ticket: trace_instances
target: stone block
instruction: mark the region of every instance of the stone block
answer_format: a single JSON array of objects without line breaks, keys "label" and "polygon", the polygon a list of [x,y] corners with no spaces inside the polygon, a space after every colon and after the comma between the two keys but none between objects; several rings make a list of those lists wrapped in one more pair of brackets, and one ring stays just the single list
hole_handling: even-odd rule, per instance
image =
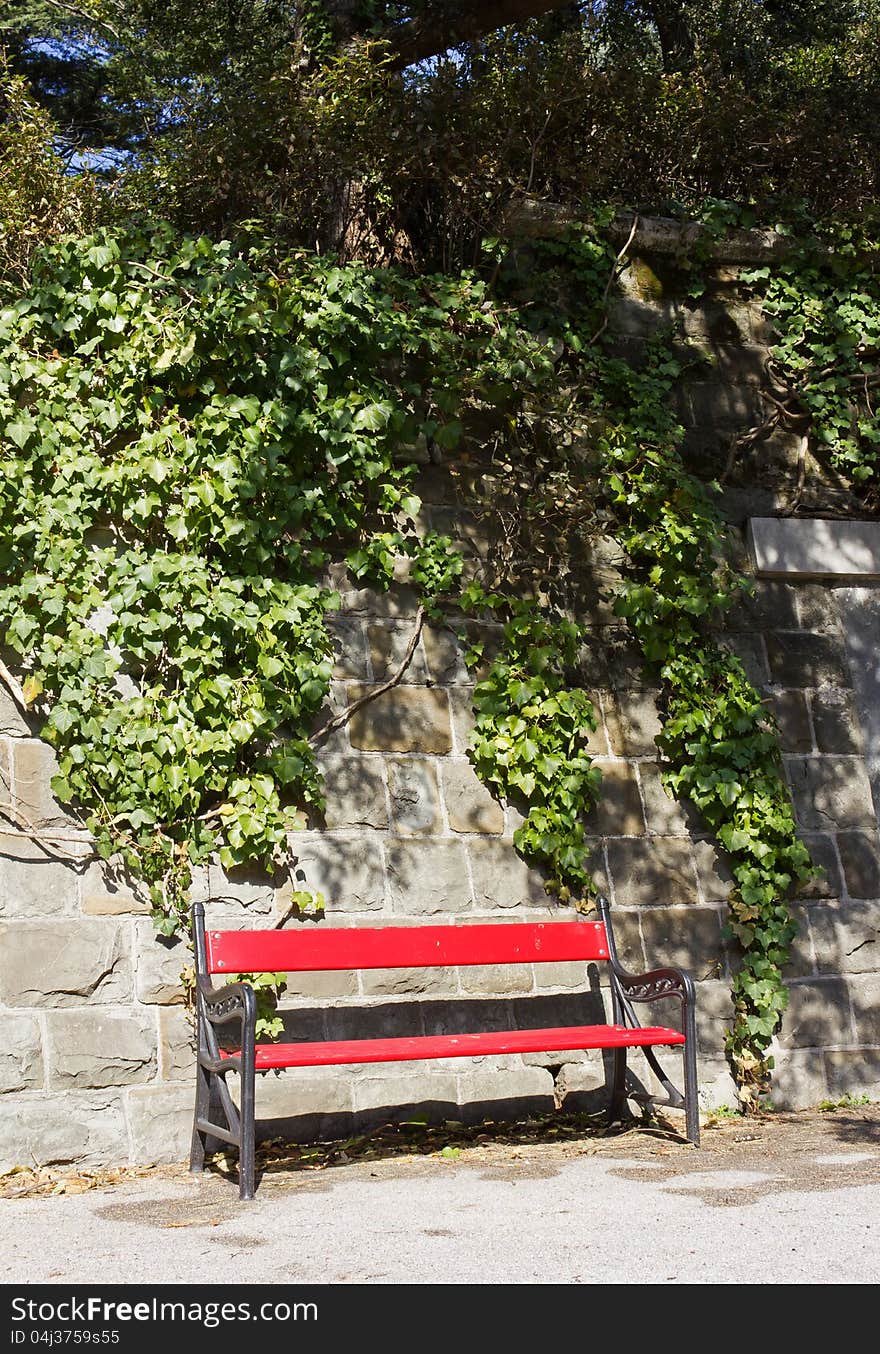
[{"label": "stone block", "polygon": [[644,660],[639,647],[627,628],[618,625],[602,627],[595,631],[597,642],[601,646],[607,680],[589,681],[588,686],[607,685],[615,691],[636,691],[645,684],[644,673]]},{"label": "stone block", "polygon": [[324,894],[327,913],[377,911],[385,905],[385,883],[381,840],[377,837],[367,835],[353,839],[322,836],[305,838],[297,842],[294,875],[298,887]]},{"label": "stone block", "polygon": [[661,723],[657,712],[656,699],[657,693],[650,691],[621,692],[616,701],[616,718],[606,719],[610,744],[612,753],[623,756],[653,756],[656,752],[655,738],[661,732]]},{"label": "stone block", "polygon": [[327,829],[366,827],[385,829],[389,823],[382,758],[367,756],[334,756],[328,759],[318,758],[324,776],[326,796],[324,822]]},{"label": "stone block", "polygon": [[721,648],[739,659],[748,680],[759,689],[767,683],[769,674],[766,656],[764,636],[759,633],[725,632],[718,632],[717,638]]},{"label": "stone block", "polygon": [[387,763],[392,829],[398,837],[413,837],[441,834],[443,829],[440,805],[440,798],[436,764],[432,761],[412,759],[389,759]]},{"label": "stone block", "polygon": [[709,1113],[718,1109],[725,1108],[736,1109],[738,1102],[736,1085],[725,1059],[719,1058],[708,1058],[700,1060],[699,1073],[699,1103],[702,1110]]},{"label": "stone block", "polygon": [[473,708],[473,687],[468,687],[452,688],[448,693],[454,738],[454,751],[461,756],[467,751],[475,722],[475,716]]},{"label": "stone block", "polygon": [[[422,641],[426,656],[429,680],[440,685],[458,685],[470,683],[472,679],[465,663],[462,645],[454,634],[448,629],[439,629],[427,625],[422,631]],[[476,636],[471,642],[480,642]]]},{"label": "stone block", "polygon": [[845,654],[841,645],[832,636],[802,632],[790,632],[778,631],[765,636],[771,680],[781,686],[800,689],[826,686],[850,687],[850,676]]},{"label": "stone block", "polygon": [[818,749],[820,753],[862,754],[862,734],[859,718],[851,695],[847,692],[829,688],[812,693],[810,701]]},{"label": "stone block", "polygon": [[850,999],[846,983],[843,979],[835,977],[791,983],[789,989],[789,1005],[784,1014],[779,1042],[783,1048],[802,1047],[820,1048],[829,1044],[848,1044],[852,1042]]},{"label": "stone block", "polygon": [[[849,982],[856,1032],[856,1043],[876,1046],[880,1045],[880,973],[875,972],[870,974],[861,974],[850,978]],[[847,1039],[841,1038],[830,1042],[845,1043]]]},{"label": "stone block", "polygon": [[760,421],[761,406],[759,394],[753,384],[732,385],[720,380],[690,382],[686,388],[688,411],[687,422],[692,427],[709,427],[726,431],[734,431],[751,426]]},{"label": "stone block", "polygon": [[464,846],[459,842],[394,843],[387,848],[387,870],[390,902],[394,913],[413,916],[441,916],[465,911],[471,907],[472,895]]},{"label": "stone block", "polygon": [[813,751],[813,738],[806,697],[800,690],[785,690],[771,695],[766,702],[776,722],[778,730],[781,750],[785,753],[808,753]]},{"label": "stone block", "polygon": [[110,916],[148,913],[150,909],[149,899],[144,895],[136,893],[129,883],[107,864],[93,861],[88,867],[81,878],[81,905],[83,913],[88,916]]},{"label": "stone block", "polygon": [[829,906],[815,905],[810,909],[810,921],[819,972],[837,974],[872,972],[880,970],[880,902],[872,901]]},{"label": "stone block", "polygon": [[[449,703],[445,691],[420,687],[396,687],[359,709],[351,719],[349,730],[352,746],[361,750],[413,752],[444,754],[452,751],[452,741]],[[376,688],[352,684],[349,690],[353,702]]]},{"label": "stone block", "polygon": [[55,920],[48,922],[12,922],[0,924],[0,1002],[12,1007],[70,1007],[86,1003],[99,1004],[126,1002],[131,999],[131,964],[127,932],[117,923],[95,919],[82,919],[77,921]]},{"label": "stone block", "polygon": [[75,916],[78,909],[78,876],[74,866],[50,858],[36,845],[22,838],[0,838],[0,916],[9,918],[22,917]]},{"label": "stone block", "polygon": [[[789,958],[782,970],[785,980],[810,977],[817,972],[810,922],[811,916],[811,909],[801,904],[790,904],[796,930],[790,948]],[[736,942],[730,942],[734,947]]]},{"label": "stone block", "polygon": [[693,850],[700,887],[704,901],[709,904],[727,901],[734,887],[734,882],[727,854],[713,842],[706,840],[693,841]]},{"label": "stone block", "polygon": [[606,1068],[606,1059],[600,1050],[585,1050],[582,1057],[576,1061],[565,1061],[556,1077],[554,1090],[557,1106],[565,1112],[596,1112],[605,1106],[609,1097],[610,1068]]},{"label": "stone block", "polygon": [[[660,964],[660,958],[653,954],[647,954],[643,944],[640,923],[640,913],[634,910],[623,910],[618,906],[613,910],[612,917],[613,931],[620,961],[630,972],[643,972]],[[591,965],[590,969],[603,985],[607,985],[609,978],[609,970],[606,964],[602,963],[597,965]]]},{"label": "stone block", "polygon": [[178,1007],[163,1007],[159,1012],[159,1077],[164,1081],[187,1081],[194,1086],[196,1036],[193,1021],[189,1013]]},{"label": "stone block", "polygon": [[[488,964],[480,965],[462,966],[459,971],[461,988],[466,993],[480,995],[524,994],[532,991],[536,973],[553,965],[536,965],[534,971],[530,964]],[[585,967],[581,964],[581,977]]]},{"label": "stone block", "polygon": [[712,360],[717,377],[725,383],[736,386],[745,384],[762,385],[764,378],[764,363],[766,359],[766,351],[763,347],[752,344],[735,342],[731,343],[722,342],[715,345],[712,351]]},{"label": "stone block", "polygon": [[690,843],[686,840],[670,838],[652,838],[643,840],[609,840],[607,847],[608,867],[613,880],[615,902],[620,906],[672,906],[697,903],[698,894]]},{"label": "stone block", "polygon": [[256,917],[269,918],[273,915],[276,889],[285,883],[284,871],[278,870],[272,875],[255,865],[238,867],[225,872],[217,864],[211,864],[204,879],[205,892],[202,900],[206,905],[209,919],[221,915],[225,925],[235,920],[244,925],[253,925]]},{"label": "stone block", "polygon": [[0,1116],[0,1171],[19,1164],[29,1166],[79,1164],[86,1166],[106,1166],[125,1163],[128,1159],[128,1139],[119,1092],[67,1092],[60,1095],[27,1095],[14,1099],[15,1112]]},{"label": "stone block", "polygon": [[552,1075],[547,1068],[523,1065],[512,1060],[507,1065],[494,1070],[462,1069],[458,1077],[458,1103],[462,1111],[461,1117],[466,1120],[475,1115],[479,1117],[487,1106],[502,1102],[513,1102],[521,1109],[548,1110],[554,1107],[554,1084]]},{"label": "stone block", "polygon": [[329,618],[327,624],[333,647],[334,658],[333,677],[338,680],[366,681],[368,677],[367,660],[367,648],[363,622],[357,617],[336,614]]},{"label": "stone block", "polygon": [[750,343],[752,335],[752,327],[748,307],[734,303],[725,304],[714,298],[703,297],[698,299],[689,299],[680,306],[679,313],[684,333],[687,337],[708,338],[716,345],[735,345],[738,349]]},{"label": "stone block", "polygon": [[835,1100],[847,1095],[857,1097],[866,1096],[871,1100],[880,1100],[880,1049],[826,1050],[825,1061],[829,1096]]},{"label": "stone block", "polygon": [[0,688],[0,735],[15,737],[26,737],[30,736],[31,731],[17,705],[5,688]]},{"label": "stone block", "polygon": [[[374,681],[381,683],[387,680],[399,670],[413,634],[413,622],[390,622],[385,624],[375,623],[369,624],[367,628],[370,657]],[[401,679],[404,684],[424,684],[428,676],[425,658],[421,647],[417,646]]]},{"label": "stone block", "polygon": [[766,517],[753,517],[749,522],[750,544],[757,571],[764,576],[785,575],[792,579],[832,578],[836,581],[853,578],[863,583],[880,577],[880,523],[869,521]]},{"label": "stone block", "polygon": [[417,1107],[432,1105],[445,1107],[445,1117],[456,1117],[458,1082],[454,1070],[439,1070],[450,1063],[418,1064],[416,1071],[411,1064],[387,1065],[380,1070],[375,1066],[364,1070],[352,1083],[352,1098],[356,1115],[363,1116],[370,1122],[399,1122],[408,1118]]},{"label": "stone block", "polygon": [[[727,980],[700,981],[697,985],[696,996],[696,1021],[701,1064],[704,1057],[722,1057],[724,1053],[724,1040],[733,1018],[733,1005],[730,985]],[[670,1003],[656,1005],[657,1019],[665,1024],[674,1008]]]},{"label": "stone block", "polygon": [[72,825],[65,809],[51,792],[50,779],[58,773],[58,764],[54,752],[47,744],[35,739],[16,739],[12,745],[15,806],[28,821],[38,826]]},{"label": "stone block", "polygon": [[287,975],[287,987],[284,1002],[311,999],[323,1000],[355,995],[358,991],[358,974],[353,971],[342,970],[325,972],[300,972]]},{"label": "stone block", "polygon": [[632,766],[622,761],[611,761],[596,759],[595,766],[603,772],[598,803],[583,818],[585,830],[592,835],[607,836],[635,836],[645,833],[645,823],[638,783]]},{"label": "stone block", "polygon": [[42,1089],[44,1082],[42,1043],[39,1025],[36,1019],[30,1015],[3,1013],[0,1017],[0,1094],[31,1089]]},{"label": "stone block", "polygon": [[829,756],[809,758],[790,757],[786,762],[798,824],[807,829],[832,831],[850,828],[874,827],[875,823],[871,788],[863,762],[857,757]]},{"label": "stone block", "polygon": [[341,613],[346,614],[396,618],[414,615],[418,606],[418,598],[411,587],[395,582],[384,592],[369,586],[365,586],[351,575],[343,563],[333,563],[328,570],[328,585],[340,593]]},{"label": "stone block", "polygon": [[155,1075],[157,1063],[157,1040],[154,1022],[143,1012],[100,1009],[49,1013],[47,1017],[49,1084],[52,1090],[70,1087],[97,1089],[147,1081]]},{"label": "stone block", "polygon": [[455,832],[491,835],[503,833],[504,827],[504,810],[478,778],[469,762],[462,760],[447,760],[441,763],[442,794],[445,805],[449,827]]},{"label": "stone block", "polygon": [[566,990],[578,990],[584,987],[587,981],[586,964],[582,961],[556,961],[548,963],[536,963],[534,967],[536,986],[539,991]]},{"label": "stone block", "polygon": [[542,876],[538,871],[530,868],[507,842],[474,840],[468,843],[473,878],[476,906],[483,910],[498,908],[512,909],[520,905],[547,903]]},{"label": "stone block", "polygon": [[784,1048],[774,1052],[774,1064],[771,1087],[771,1098],[774,1108],[785,1110],[804,1109],[815,1105],[827,1096],[828,1087],[825,1062],[821,1054],[813,1050]]},{"label": "stone block", "polygon": [[136,988],[138,1001],[151,1005],[174,1005],[184,1003],[184,989],[181,977],[183,970],[192,966],[193,958],[190,946],[183,939],[167,939],[156,934],[152,921],[137,921],[136,926],[136,941],[137,959]]},{"label": "stone block", "polygon": [[362,990],[365,996],[382,997],[413,995],[451,995],[457,993],[458,985],[455,969],[439,968],[400,969],[365,969],[361,975]]},{"label": "stone block", "polygon": [[609,328],[612,334],[629,337],[644,338],[651,337],[664,321],[664,311],[656,307],[634,297],[618,297],[610,300],[608,307]]},{"label": "stone block", "polygon": [[638,772],[647,824],[649,833],[666,836],[684,836],[691,829],[701,827],[701,819],[689,802],[678,803],[664,787],[659,767],[654,762],[640,762]]},{"label": "stone block", "polygon": [[802,839],[808,850],[813,864],[820,871],[813,878],[798,888],[798,896],[805,899],[826,898],[840,898],[842,890],[842,880],[833,838],[823,835],[803,834]]},{"label": "stone block", "polygon": [[178,1163],[188,1160],[191,1142],[194,1086],[158,1085],[133,1088],[127,1093],[126,1108],[131,1137],[131,1158],[134,1164],[143,1165]]},{"label": "stone block", "polygon": [[795,630],[802,628],[797,609],[797,590],[791,584],[775,580],[758,579],[752,581],[751,590],[741,593],[735,605],[725,613],[725,627],[731,631]]},{"label": "stone block", "polygon": [[[805,583],[801,582],[793,587],[796,599],[799,627],[804,630],[819,633],[828,633],[839,638],[841,634],[841,621],[835,589],[823,583]],[[787,625],[779,628],[789,628]]]},{"label": "stone block", "polygon": [[723,972],[724,962],[720,914],[716,908],[690,906],[682,908],[653,907],[643,914],[641,920],[644,944],[652,966],[672,966],[686,968],[695,979],[714,978]]},{"label": "stone block", "polygon": [[880,841],[875,831],[870,833],[856,832],[841,832],[836,839],[843,869],[846,887],[850,897],[858,899],[880,899]]}]

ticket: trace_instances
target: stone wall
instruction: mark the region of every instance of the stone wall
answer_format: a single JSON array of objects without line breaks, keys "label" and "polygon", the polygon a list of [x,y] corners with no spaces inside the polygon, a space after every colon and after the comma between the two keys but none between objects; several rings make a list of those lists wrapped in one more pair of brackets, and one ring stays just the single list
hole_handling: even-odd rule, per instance
[{"label": "stone wall", "polygon": [[[179,974],[191,960],[185,944],[156,940],[143,901],[83,857],[82,839],[50,794],[51,756],[0,691],[0,920],[0,1163],[173,1161],[187,1154],[193,1088],[191,1032]],[[291,892],[302,885],[324,892],[331,926],[563,916],[511,846],[518,815],[496,803],[477,782],[465,753],[471,721],[471,680],[452,632],[427,627],[401,684],[361,710],[320,751],[328,789],[327,817],[291,837],[291,870],[277,878],[226,877],[212,868],[195,881],[210,918],[226,925],[315,925],[289,917]],[[774,1102],[793,1107],[848,1093],[880,1096],[880,841],[865,758],[875,765],[878,749],[866,748],[852,684],[846,598],[832,584],[758,581],[756,595],[731,618],[726,636],[777,713],[799,826],[825,873],[795,905],[800,927],[790,967],[791,1001],[778,1041]],[[639,657],[601,592],[613,578],[613,559],[597,562],[597,598],[585,661],[600,724],[589,745],[604,773],[604,799],[589,821],[597,881],[612,899],[622,958],[634,970],[662,963],[684,964],[696,977],[703,1105],[734,1102],[723,1050],[733,955],[723,936],[729,877],[724,861],[692,815],[665,795],[656,762],[656,693],[644,684]],[[333,1136],[384,1118],[417,1114],[454,1118],[551,1107],[598,1108],[605,1099],[602,1055],[553,1054],[291,1072],[259,1078],[258,1108],[267,1132]],[[601,1018],[608,991],[592,965],[552,964],[404,972],[335,973],[292,977],[285,1004],[291,1037],[350,1037],[474,1028],[560,1024]],[[667,301],[657,261],[631,266],[613,316],[619,344],[634,358],[655,324],[675,313],[714,364],[691,375],[679,394],[694,457],[724,459],[732,430],[755,417],[765,332],[760,315],[722,270],[713,295],[698,302]],[[414,627],[415,601],[404,581],[383,598],[336,574],[344,605],[333,626],[337,655],[331,706],[339,712],[395,671]],[[472,548],[481,542],[452,498],[443,468],[426,466],[422,488],[432,526],[459,529]],[[745,509],[775,507],[779,489],[741,484],[726,500],[744,539]],[[55,834],[51,852],[14,827],[17,819]]]}]

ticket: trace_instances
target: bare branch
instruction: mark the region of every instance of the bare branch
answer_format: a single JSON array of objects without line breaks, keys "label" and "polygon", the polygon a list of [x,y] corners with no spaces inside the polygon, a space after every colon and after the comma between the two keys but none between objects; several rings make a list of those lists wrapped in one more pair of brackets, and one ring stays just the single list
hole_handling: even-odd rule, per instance
[{"label": "bare branch", "polygon": [[399,684],[406,672],[411,662],[421,634],[425,617],[424,607],[420,605],[416,615],[415,625],[402,661],[398,669],[390,679],[357,700],[344,711],[330,720],[308,739],[310,744],[315,744],[337,729],[345,726],[359,709],[376,699]]}]

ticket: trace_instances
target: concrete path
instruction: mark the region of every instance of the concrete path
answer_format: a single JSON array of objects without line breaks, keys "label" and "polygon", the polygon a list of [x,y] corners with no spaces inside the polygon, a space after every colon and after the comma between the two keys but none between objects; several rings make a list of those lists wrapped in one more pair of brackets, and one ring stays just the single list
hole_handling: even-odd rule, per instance
[{"label": "concrete path", "polygon": [[232,1182],[212,1174],[196,1179],[174,1169],[70,1197],[8,1199],[0,1203],[4,1244],[0,1278],[5,1284],[318,1282],[379,1284],[804,1283],[876,1283],[880,1276],[880,1106],[825,1115],[781,1116],[752,1126],[734,1121],[706,1131],[701,1152],[666,1136],[637,1132],[617,1138],[559,1143],[496,1143],[464,1148],[456,1158],[410,1156],[349,1163],[316,1170],[268,1170],[252,1204],[240,1205]]}]

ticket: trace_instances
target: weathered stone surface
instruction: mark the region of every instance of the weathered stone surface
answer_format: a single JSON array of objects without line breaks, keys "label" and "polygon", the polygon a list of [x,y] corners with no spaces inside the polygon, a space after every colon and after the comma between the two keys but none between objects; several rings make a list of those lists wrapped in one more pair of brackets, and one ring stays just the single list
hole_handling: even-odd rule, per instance
[{"label": "weathered stone surface", "polygon": [[829,636],[804,632],[780,632],[766,635],[767,651],[771,681],[785,687],[806,688],[827,686],[838,687],[850,687],[850,679],[847,661],[842,646]]},{"label": "weathered stone surface", "polygon": [[774,1107],[784,1110],[794,1110],[814,1106],[828,1095],[828,1086],[824,1058],[812,1049],[783,1048],[774,1052],[774,1068],[772,1076],[772,1099]]},{"label": "weathered stone surface", "polygon": [[813,864],[820,872],[805,884],[798,888],[798,896],[809,899],[818,898],[841,897],[842,883],[838,861],[833,839],[829,836],[809,834],[803,834],[802,839],[808,850]]},{"label": "weathered stone surface", "polygon": [[873,1100],[880,1100],[880,1049],[863,1049],[859,1050],[829,1050],[824,1054],[829,1094],[834,1100],[846,1094],[856,1097],[864,1095]]},{"label": "weathered stone surface", "polygon": [[738,1102],[735,1083],[725,1059],[719,1058],[703,1058],[700,1063],[699,1092],[699,1101],[701,1109],[708,1112],[723,1108],[735,1108]]},{"label": "weathered stone surface", "polygon": [[699,815],[688,802],[678,803],[664,787],[659,767],[654,762],[639,762],[639,778],[649,834],[676,836],[686,835],[689,827],[700,827]]},{"label": "weathered stone surface", "polygon": [[194,1085],[193,1079],[196,1065],[195,1048],[196,1038],[193,1021],[190,1014],[179,1007],[164,1007],[159,1010],[159,1058],[158,1071],[160,1079],[164,1081],[185,1080]]},{"label": "weathered stone surface", "polygon": [[785,575],[791,578],[809,578],[825,577],[839,580],[854,577],[861,582],[880,577],[880,525],[876,522],[796,518],[755,517],[749,523],[750,543],[757,571],[764,576]]},{"label": "weathered stone surface", "polygon": [[253,925],[258,917],[268,918],[273,914],[275,891],[284,881],[284,872],[279,870],[274,874],[270,874],[256,866],[243,866],[226,872],[215,864],[210,864],[205,881],[206,891],[204,898],[208,918],[222,916],[224,923],[237,919],[242,924]]},{"label": "weathered stone surface", "polygon": [[461,687],[450,689],[448,693],[454,736],[454,751],[459,755],[463,755],[467,750],[475,721],[473,706],[473,687]]},{"label": "weathered stone surface", "polygon": [[157,1061],[157,1042],[154,1022],[147,1014],[129,1010],[102,1010],[55,1011],[47,1016],[49,1083],[52,1090],[67,1087],[99,1089],[149,1080],[155,1073]]},{"label": "weathered stone surface", "polygon": [[725,624],[729,630],[760,631],[775,629],[802,629],[797,609],[797,589],[788,583],[759,579],[753,581],[751,590],[742,594],[735,606],[725,613]]},{"label": "weathered stone surface", "polygon": [[831,906],[813,906],[810,910],[810,919],[818,969],[822,973],[860,973],[880,970],[880,902],[871,901]]},{"label": "weathered stone surface", "polygon": [[333,644],[334,660],[333,677],[338,680],[348,680],[363,681],[368,678],[367,661],[367,648],[363,622],[357,617],[337,615],[328,619],[327,625]]},{"label": "weathered stone surface", "polygon": [[181,978],[182,971],[193,963],[191,948],[181,939],[169,940],[157,935],[151,921],[145,920],[136,922],[136,945],[137,959],[136,988],[138,1000],[143,1003],[153,1005],[173,1005],[182,1003],[184,999],[184,990]]},{"label": "weathered stone surface", "polygon": [[8,1006],[69,1007],[89,1002],[99,1004],[124,1002],[131,999],[131,967],[127,933],[115,922],[83,919],[78,921],[56,920],[49,922],[11,922],[0,925],[0,1001]]},{"label": "weathered stone surface", "polygon": [[295,875],[298,887],[324,894],[327,912],[359,912],[380,910],[385,904],[385,884],[381,843],[378,837],[365,836],[354,839],[310,836],[297,841]]},{"label": "weathered stone surface", "polygon": [[382,758],[366,756],[334,757],[329,759],[319,758],[325,781],[326,793],[326,807],[324,819],[327,828],[370,827],[380,829],[388,827],[388,815]]},{"label": "weathered stone surface", "polygon": [[365,996],[433,995],[450,995],[457,992],[458,986],[455,969],[445,968],[423,968],[419,969],[378,969],[364,970],[361,975],[361,985]]},{"label": "weathered stone surface", "polygon": [[[465,993],[495,995],[513,994],[520,995],[533,990],[536,971],[555,966],[541,964],[535,966],[535,971],[530,964],[464,965],[459,970],[461,987]],[[584,967],[581,963],[580,968],[582,978]]]},{"label": "weathered stone surface", "polygon": [[394,843],[387,848],[387,867],[390,902],[395,913],[414,916],[462,912],[471,907],[472,897],[464,846],[459,842]]},{"label": "weathered stone surface", "polygon": [[26,737],[30,736],[30,730],[18,707],[5,688],[0,687],[0,734],[15,737]]},{"label": "weathered stone surface", "polygon": [[703,899],[707,904],[726,902],[733,888],[733,879],[727,854],[713,842],[706,840],[693,841],[693,852]]},{"label": "weathered stone surface", "polygon": [[17,1164],[30,1166],[37,1165],[80,1163],[87,1165],[107,1165],[125,1162],[128,1158],[128,1140],[119,1092],[66,1092],[60,1095],[27,1095],[15,1100],[15,1113],[0,1114],[0,1169],[8,1169]]},{"label": "weathered stone surface", "polygon": [[[352,718],[349,729],[352,746],[359,749],[445,754],[452,750],[452,742],[449,703],[445,691],[420,687],[396,687],[359,709]],[[354,685],[350,687],[351,700],[355,701],[375,688]]]},{"label": "weathered stone surface", "polygon": [[536,1108],[552,1109],[554,1086],[551,1073],[546,1068],[517,1064],[511,1059],[507,1066],[491,1070],[461,1068],[458,1079],[458,1102],[461,1109],[461,1117],[466,1120],[473,1116],[479,1117],[483,1106],[501,1101],[520,1102],[523,1109],[530,1105]]},{"label": "weathered stone surface", "polygon": [[[374,680],[380,683],[389,679],[400,667],[413,634],[413,622],[369,624],[367,628],[370,658]],[[401,680],[405,684],[424,684],[428,674],[424,655],[421,646],[417,646]]]},{"label": "weathered stone surface", "polygon": [[0,838],[0,917],[21,917],[74,916],[77,910],[77,873],[73,866],[48,858],[39,847],[22,839]]},{"label": "weathered stone surface", "polygon": [[610,840],[607,849],[609,869],[613,880],[615,901],[622,906],[671,906],[697,903],[698,895],[690,844],[685,840],[670,838],[653,838],[644,840]]},{"label": "weathered stone surface", "polygon": [[582,961],[556,961],[548,963],[536,963],[534,967],[535,980],[538,991],[569,990],[583,989],[587,983],[587,965]]},{"label": "weathered stone surface", "polygon": [[422,631],[422,640],[427,658],[428,674],[431,681],[443,685],[453,685],[468,684],[472,679],[465,664],[463,649],[456,636],[446,629],[439,629],[427,625]]},{"label": "weathered stone surface", "polygon": [[874,826],[875,820],[870,786],[863,762],[858,757],[824,756],[812,758],[788,758],[787,765],[797,819],[800,825],[806,829],[831,830]]},{"label": "weathered stone surface", "polygon": [[858,754],[862,752],[862,740],[859,719],[850,693],[832,688],[814,692],[811,697],[812,717],[816,735],[818,750],[823,753]]},{"label": "weathered stone surface", "polygon": [[743,345],[749,344],[752,336],[751,314],[746,306],[733,302],[726,304],[717,299],[704,297],[699,299],[688,299],[678,309],[686,336],[710,338],[714,344]]},{"label": "weathered stone surface", "polygon": [[761,633],[719,632],[717,637],[720,647],[738,658],[749,681],[759,689],[767,682],[769,676],[764,637]]},{"label": "weathered stone surface", "polygon": [[16,739],[13,743],[13,768],[15,803],[17,808],[29,822],[39,826],[70,823],[64,808],[51,793],[50,780],[58,771],[58,765],[53,751],[47,744],[35,739]]},{"label": "weathered stone surface", "polygon": [[530,869],[516,853],[512,845],[505,842],[474,839],[468,846],[473,876],[475,897],[478,908],[487,910],[495,907],[509,909],[522,904],[549,904],[543,885],[543,878],[537,870]]},{"label": "weathered stone surface", "polygon": [[[880,1042],[880,972],[853,976],[849,981],[856,1031],[856,1041],[861,1044],[879,1046]],[[847,1042],[844,1038],[832,1042]]]},{"label": "weathered stone surface", "polygon": [[352,1096],[355,1113],[368,1121],[393,1121],[409,1117],[414,1107],[432,1105],[446,1107],[447,1117],[456,1117],[458,1082],[455,1072],[438,1070],[441,1065],[423,1064],[414,1065],[390,1064],[382,1068],[374,1066],[363,1070],[352,1083]]},{"label": "weathered stone surface", "polygon": [[847,1044],[852,1042],[852,1032],[849,995],[845,980],[836,977],[791,983],[789,990],[789,1005],[784,1015],[779,1041],[782,1047],[803,1047],[820,1048],[828,1044]]},{"label": "weathered stone surface", "polygon": [[358,974],[352,971],[332,971],[330,972],[300,973],[289,974],[287,980],[287,988],[284,998],[285,1003],[296,1000],[337,998],[354,995],[358,992]]},{"label": "weathered stone surface", "polygon": [[127,1093],[126,1108],[131,1136],[131,1156],[134,1164],[153,1164],[178,1163],[188,1159],[191,1141],[194,1087],[156,1084],[158,1085],[133,1088]]},{"label": "weathered stone surface", "polygon": [[81,903],[83,913],[89,916],[107,916],[148,913],[150,909],[149,901],[145,896],[136,894],[126,883],[115,877],[114,872],[100,862],[92,862],[81,878]]},{"label": "weathered stone surface", "polygon": [[767,699],[767,703],[776,721],[779,733],[781,750],[786,753],[810,753],[813,749],[813,739],[806,698],[802,692],[789,690],[776,693]]},{"label": "weathered stone surface", "polygon": [[333,563],[328,570],[328,585],[340,592],[341,612],[365,616],[404,617],[414,615],[418,605],[418,598],[412,588],[395,582],[385,593],[370,587],[363,587],[349,572],[343,563]]},{"label": "weathered stone surface", "polygon": [[653,336],[664,319],[664,311],[635,297],[618,297],[610,300],[608,307],[609,328],[613,334],[642,338]]},{"label": "weathered stone surface", "polygon": [[[816,633],[831,633],[839,638],[841,634],[841,621],[836,589],[825,584],[800,582],[790,586],[796,599],[799,628]],[[782,623],[783,628],[789,628],[786,624]]]},{"label": "weathered stone surface", "polygon": [[871,833],[845,832],[839,834],[837,841],[848,893],[851,897],[859,899],[880,899],[880,842],[876,831]]},{"label": "weathered stone surface", "polygon": [[616,719],[606,718],[611,751],[616,755],[631,756],[655,755],[656,751],[655,738],[661,730],[656,704],[656,693],[649,691],[620,693],[616,703]]},{"label": "weathered stone surface", "polygon": [[720,381],[690,382],[686,388],[687,413],[685,417],[689,426],[704,427],[732,431],[750,426],[759,421],[760,401],[757,391],[752,384],[733,385]]},{"label": "weathered stone surface", "polygon": [[632,767],[626,762],[605,761],[597,759],[594,765],[603,772],[599,800],[592,810],[584,816],[585,829],[590,834],[604,836],[635,836],[645,832],[645,824],[638,784]]},{"label": "weathered stone surface", "polygon": [[588,681],[590,686],[610,686],[614,691],[637,691],[645,685],[643,656],[640,649],[627,628],[616,625],[598,628],[594,633],[604,659],[607,682],[601,679]]},{"label": "weathered stone surface", "polygon": [[504,813],[502,808],[478,778],[469,762],[463,760],[445,761],[441,764],[442,792],[450,828],[454,831],[463,833],[500,834],[504,829]]},{"label": "weathered stone surface", "polygon": [[29,1089],[42,1089],[44,1080],[42,1046],[39,1024],[33,1016],[4,1013],[0,1015],[0,1094]]},{"label": "weathered stone surface", "polygon": [[393,831],[400,837],[414,837],[440,834],[443,827],[436,764],[432,761],[412,759],[388,759],[387,770]]},{"label": "weathered stone surface", "polygon": [[[733,1019],[733,1006],[730,984],[725,978],[698,982],[696,992],[696,1020],[700,1055],[710,1057],[723,1055],[725,1034]],[[657,1021],[667,1023],[674,1009],[672,1003],[658,1004],[653,1007]],[[650,1008],[644,1007],[645,1012]]]},{"label": "weathered stone surface", "polygon": [[646,953],[651,956],[653,965],[682,967],[690,971],[695,980],[716,977],[723,971],[723,953],[720,914],[716,908],[690,906],[676,909],[661,907],[645,912],[641,920]]}]

